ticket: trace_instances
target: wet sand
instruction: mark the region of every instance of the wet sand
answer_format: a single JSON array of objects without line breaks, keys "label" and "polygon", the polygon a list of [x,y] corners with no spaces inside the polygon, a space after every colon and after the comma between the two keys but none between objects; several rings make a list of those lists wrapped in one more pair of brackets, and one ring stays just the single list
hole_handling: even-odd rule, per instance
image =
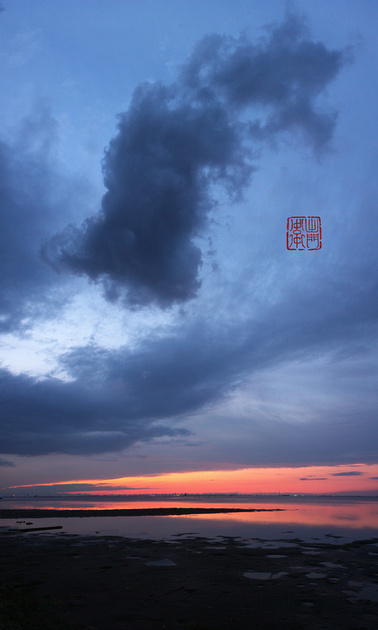
[{"label": "wet sand", "polygon": [[0,566],[0,587],[1,591],[0,630],[70,630],[143,630],[156,629],[177,630],[253,630],[375,630],[378,626],[378,538],[342,544],[330,537],[328,542],[306,543],[299,539],[284,540],[243,539],[219,536],[212,540],[188,533],[159,541],[106,536],[102,537],[78,536],[55,532],[50,534],[26,533],[14,530],[8,532],[3,529],[0,535],[2,558]]}]

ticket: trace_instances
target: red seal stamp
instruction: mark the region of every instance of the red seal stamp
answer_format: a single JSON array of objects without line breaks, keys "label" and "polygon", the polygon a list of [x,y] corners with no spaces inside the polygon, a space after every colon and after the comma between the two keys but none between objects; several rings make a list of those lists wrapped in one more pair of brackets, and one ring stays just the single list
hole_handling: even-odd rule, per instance
[{"label": "red seal stamp", "polygon": [[303,216],[294,216],[287,219],[287,231],[286,238],[288,250],[319,250],[322,246],[322,242],[321,221],[320,217],[312,216],[307,217]]}]

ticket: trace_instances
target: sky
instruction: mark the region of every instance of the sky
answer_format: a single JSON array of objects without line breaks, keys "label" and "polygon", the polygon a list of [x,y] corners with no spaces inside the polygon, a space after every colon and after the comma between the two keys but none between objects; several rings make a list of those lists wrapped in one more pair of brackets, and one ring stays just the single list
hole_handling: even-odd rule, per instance
[{"label": "sky", "polygon": [[[78,492],[295,492],[378,494],[377,341],[377,137],[377,3],[373,0],[304,0],[295,2],[246,0],[107,0],[5,0],[1,1],[0,246],[0,494]],[[321,217],[322,248],[288,249],[286,230],[288,217]]]}]

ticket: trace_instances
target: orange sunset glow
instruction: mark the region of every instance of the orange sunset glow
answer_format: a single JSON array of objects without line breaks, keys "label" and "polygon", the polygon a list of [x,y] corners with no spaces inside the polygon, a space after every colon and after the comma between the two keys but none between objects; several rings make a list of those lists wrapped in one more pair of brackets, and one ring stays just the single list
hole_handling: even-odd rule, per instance
[{"label": "orange sunset glow", "polygon": [[[14,489],[38,487],[66,493],[84,492],[79,486],[86,484],[85,494],[94,494],[98,495],[112,493],[132,495],[137,494],[154,494],[177,493],[197,494],[204,493],[311,493],[317,494],[360,493],[378,494],[378,465],[368,465],[359,464],[351,466],[318,466],[294,468],[245,468],[231,471],[221,470],[168,473],[164,474],[106,479],[80,479],[51,483],[33,484],[22,486],[13,486]],[[65,488],[60,490],[61,485]]]}]

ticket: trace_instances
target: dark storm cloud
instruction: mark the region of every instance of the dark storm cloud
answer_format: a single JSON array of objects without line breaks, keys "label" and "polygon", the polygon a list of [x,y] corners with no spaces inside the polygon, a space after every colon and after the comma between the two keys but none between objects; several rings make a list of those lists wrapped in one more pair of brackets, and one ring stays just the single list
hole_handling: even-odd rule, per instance
[{"label": "dark storm cloud", "polygon": [[[163,305],[186,300],[195,295],[200,285],[196,275],[201,264],[201,252],[192,240],[205,224],[209,211],[213,205],[208,190],[209,180],[221,180],[236,192],[248,179],[250,168],[245,162],[245,150],[241,147],[236,129],[230,122],[224,109],[214,102],[201,109],[188,102],[178,102],[178,91],[157,84],[140,86],[136,91],[128,113],[120,116],[119,133],[111,142],[103,163],[105,182],[108,191],[103,198],[101,215],[86,221],[81,229],[70,228],[53,239],[44,251],[46,258],[78,273],[85,273],[92,279],[104,277],[108,299],[115,299],[121,287],[128,286],[128,298],[131,303],[143,304],[156,300]],[[210,169],[210,174],[205,173],[205,168]]]},{"label": "dark storm cloud", "polygon": [[166,436],[187,435],[187,430],[175,429],[162,425],[152,425],[153,419],[145,419],[146,414],[142,417],[133,408],[127,409],[128,398],[119,392],[118,384],[106,382],[100,383],[87,382],[84,378],[78,383],[74,382],[65,383],[51,378],[39,381],[26,376],[15,376],[4,370],[0,370],[1,427],[0,452],[7,453],[17,453],[21,455],[60,452],[75,454],[80,453],[95,453],[118,450],[127,447],[139,440],[147,440],[155,437]]},{"label": "dark storm cloud", "polygon": [[[200,287],[199,272],[202,262],[202,253],[194,239],[205,230],[210,213],[216,206],[211,190],[214,183],[222,184],[231,196],[240,197],[252,174],[251,156],[259,141],[272,140],[278,133],[300,129],[305,132],[315,150],[321,150],[331,138],[335,122],[335,113],[316,111],[315,99],[338,73],[347,60],[346,51],[330,51],[322,44],[312,42],[300,18],[289,13],[283,24],[270,30],[269,35],[256,46],[243,37],[209,36],[204,38],[180,73],[176,83],[168,88],[158,83],[140,85],[135,91],[128,111],[119,116],[118,135],[110,142],[103,161],[104,180],[107,191],[103,198],[101,212],[78,227],[70,226],[50,241],[43,249],[45,259],[58,270],[63,268],[104,283],[106,297],[111,301],[122,297],[135,306],[154,302],[166,306],[193,298]],[[253,111],[262,105],[266,112],[266,121],[261,121]],[[242,108],[247,110],[247,122],[240,116]]]},{"label": "dark storm cloud", "polygon": [[355,471],[348,471],[346,472],[332,473],[332,476],[360,476],[364,474],[363,472]]}]

